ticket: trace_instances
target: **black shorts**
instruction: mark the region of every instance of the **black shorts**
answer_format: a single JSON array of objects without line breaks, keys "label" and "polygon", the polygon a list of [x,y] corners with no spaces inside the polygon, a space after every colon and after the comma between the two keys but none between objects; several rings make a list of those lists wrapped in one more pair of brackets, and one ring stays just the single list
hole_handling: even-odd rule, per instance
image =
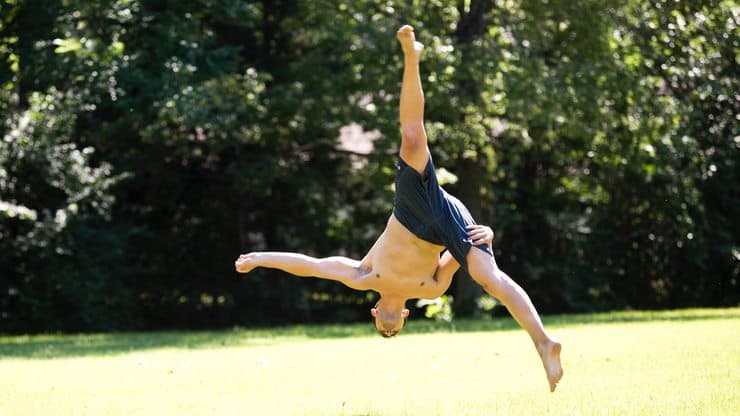
[{"label": "black shorts", "polygon": [[[472,244],[467,235],[466,226],[476,224],[469,211],[459,200],[442,189],[437,181],[433,162],[430,156],[422,176],[399,157],[397,165],[397,173],[395,185],[395,196],[393,214],[409,231],[419,238],[431,243],[444,246],[466,271],[468,270],[466,258]],[[493,256],[486,243],[475,246]]]}]

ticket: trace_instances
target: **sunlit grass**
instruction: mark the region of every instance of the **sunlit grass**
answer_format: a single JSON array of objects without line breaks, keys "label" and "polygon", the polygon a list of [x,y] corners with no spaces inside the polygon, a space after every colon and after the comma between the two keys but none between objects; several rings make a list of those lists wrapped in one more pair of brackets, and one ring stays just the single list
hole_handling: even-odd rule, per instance
[{"label": "sunlit grass", "polygon": [[605,414],[612,415],[734,414],[740,406],[740,309],[663,312],[638,312],[554,317],[547,319],[548,325],[563,342],[566,374],[556,394],[549,394],[543,370],[526,334],[506,319],[456,322],[454,328],[422,321],[410,321],[408,332],[394,339],[384,339],[373,334],[369,324],[203,332],[171,332],[66,336],[0,337],[0,415],[33,414],[118,414],[369,415]]}]

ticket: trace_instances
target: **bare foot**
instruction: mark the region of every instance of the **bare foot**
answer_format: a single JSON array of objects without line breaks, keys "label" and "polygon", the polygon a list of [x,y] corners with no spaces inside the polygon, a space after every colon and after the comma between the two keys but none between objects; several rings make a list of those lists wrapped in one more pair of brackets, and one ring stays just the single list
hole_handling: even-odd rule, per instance
[{"label": "bare foot", "polygon": [[403,25],[397,32],[396,36],[401,45],[402,49],[404,53],[407,57],[413,57],[418,60],[424,47],[421,43],[415,40],[414,30],[412,26],[408,25]]},{"label": "bare foot", "polygon": [[559,382],[563,375],[563,370],[561,364],[560,356],[562,347],[558,341],[554,340],[551,340],[538,345],[537,349],[541,357],[546,372],[550,387],[550,391],[554,392]]}]

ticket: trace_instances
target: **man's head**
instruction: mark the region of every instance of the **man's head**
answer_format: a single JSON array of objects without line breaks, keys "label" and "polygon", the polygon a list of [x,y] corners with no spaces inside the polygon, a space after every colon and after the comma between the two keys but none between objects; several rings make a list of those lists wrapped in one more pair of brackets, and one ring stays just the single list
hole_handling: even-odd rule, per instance
[{"label": "man's head", "polygon": [[409,315],[409,310],[403,307],[403,303],[401,303],[395,307],[393,307],[389,304],[385,304],[381,299],[371,310],[371,314],[374,318],[374,325],[379,334],[386,338],[394,336],[404,328],[406,321],[406,319]]}]

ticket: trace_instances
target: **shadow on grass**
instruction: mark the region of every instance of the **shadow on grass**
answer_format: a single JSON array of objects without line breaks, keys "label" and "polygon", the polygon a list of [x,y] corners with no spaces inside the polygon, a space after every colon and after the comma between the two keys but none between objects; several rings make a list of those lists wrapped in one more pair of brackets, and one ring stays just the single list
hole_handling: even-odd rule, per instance
[{"label": "shadow on grass", "polygon": [[[47,359],[74,357],[114,355],[146,350],[170,348],[181,349],[197,349],[227,347],[245,347],[285,342],[293,342],[308,339],[323,339],[377,336],[370,322],[361,324],[307,326],[303,325],[258,329],[238,329],[214,331],[171,331],[69,335],[41,335],[0,337],[0,359],[16,358]],[[669,321],[690,321],[740,318],[740,308],[725,309],[693,309],[669,311],[634,311],[573,315],[560,315],[543,317],[547,328],[596,324],[631,323]],[[449,324],[420,319],[410,321],[403,334],[417,334],[455,332],[481,332],[520,329],[511,317],[486,319],[461,319]]]}]

